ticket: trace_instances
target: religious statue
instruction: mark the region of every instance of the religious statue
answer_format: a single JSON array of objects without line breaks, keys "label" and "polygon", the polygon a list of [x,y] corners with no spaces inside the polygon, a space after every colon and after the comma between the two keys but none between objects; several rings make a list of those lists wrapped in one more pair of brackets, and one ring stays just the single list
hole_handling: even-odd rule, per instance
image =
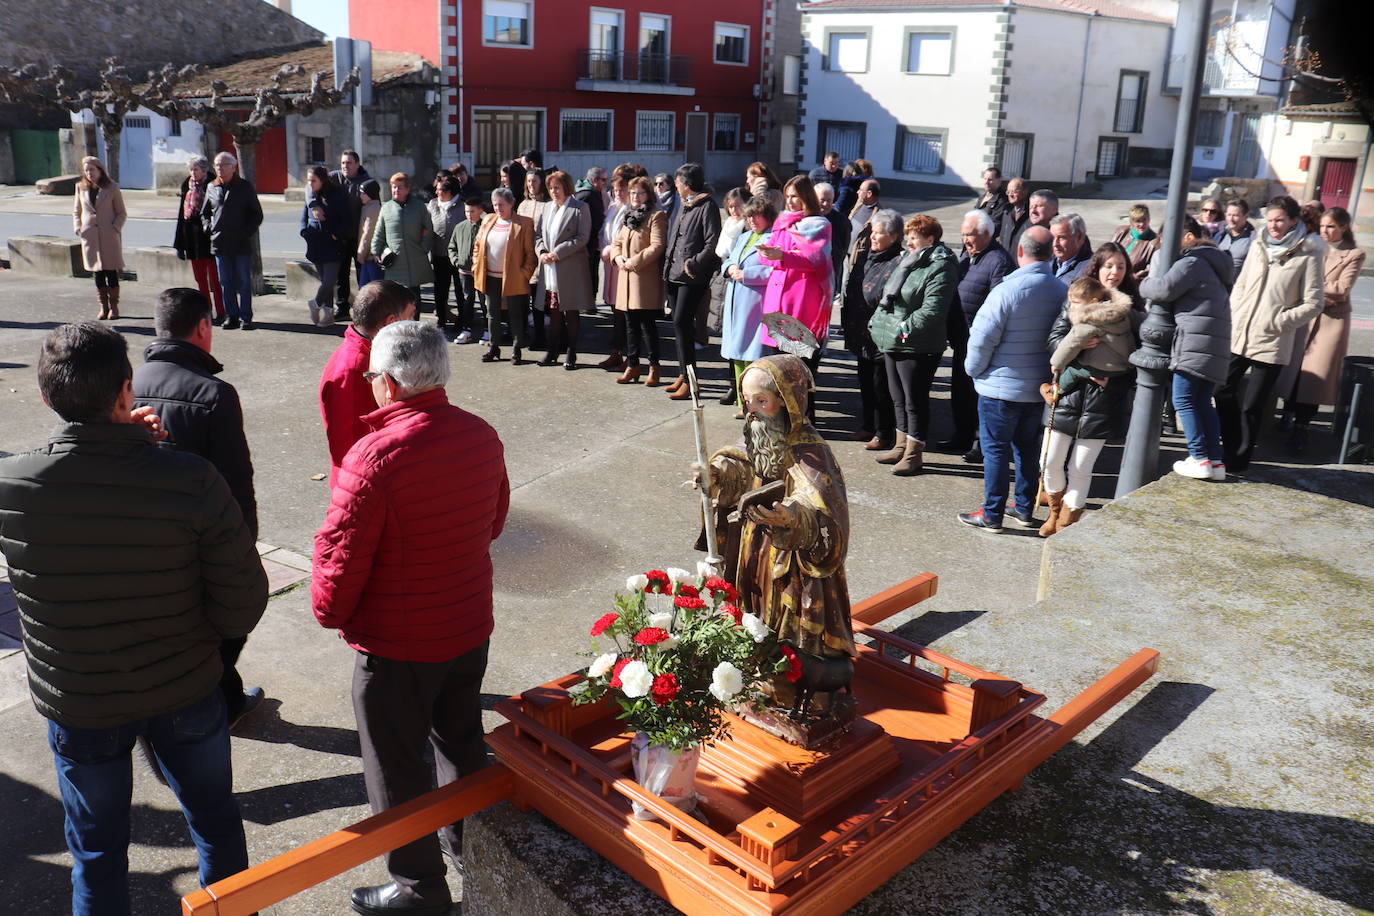
[{"label": "religious statue", "polygon": [[[740,394],[747,413],[742,441],[717,451],[709,460],[710,495],[726,579],[738,588],[741,608],[756,615],[800,653],[844,662],[856,655],[844,563],[850,534],[845,483],[831,450],[808,419],[807,406],[813,387],[812,375],[803,360],[791,355],[772,355],[751,363],[740,379]],[[774,693],[779,706],[792,705],[787,696]],[[776,687],[785,694],[790,686],[780,681]]]}]

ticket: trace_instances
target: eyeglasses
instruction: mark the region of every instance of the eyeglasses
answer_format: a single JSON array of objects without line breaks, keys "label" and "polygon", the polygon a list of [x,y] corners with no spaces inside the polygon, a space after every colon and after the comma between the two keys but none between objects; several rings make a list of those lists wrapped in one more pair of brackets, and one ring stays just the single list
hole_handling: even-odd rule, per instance
[{"label": "eyeglasses", "polygon": [[362,374],[362,378],[369,383],[379,377],[386,373],[375,371],[364,371]]},{"label": "eyeglasses", "polygon": [[1201,213],[1211,213],[1215,214],[1221,212],[1217,208],[1205,207],[1200,210]]}]

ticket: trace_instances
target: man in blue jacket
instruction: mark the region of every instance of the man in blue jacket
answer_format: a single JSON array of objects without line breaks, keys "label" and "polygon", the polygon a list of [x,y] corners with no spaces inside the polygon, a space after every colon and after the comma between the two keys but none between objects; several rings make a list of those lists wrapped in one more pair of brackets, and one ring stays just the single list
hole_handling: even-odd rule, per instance
[{"label": "man in blue jacket", "polygon": [[[1021,527],[1033,527],[1036,483],[1039,477],[1038,447],[1043,403],[1038,387],[1051,379],[1046,346],[1050,330],[1065,302],[1068,287],[1053,276],[1051,234],[1045,227],[1032,226],[1022,234],[1017,253],[1019,267],[993,289],[975,318],[970,333],[965,368],[979,396],[978,408],[984,469],[985,500],[975,512],[958,514],[960,522],[989,531],[1001,532],[1004,513]],[[1008,461],[1014,458],[1016,478],[1014,507],[1007,511]]]}]

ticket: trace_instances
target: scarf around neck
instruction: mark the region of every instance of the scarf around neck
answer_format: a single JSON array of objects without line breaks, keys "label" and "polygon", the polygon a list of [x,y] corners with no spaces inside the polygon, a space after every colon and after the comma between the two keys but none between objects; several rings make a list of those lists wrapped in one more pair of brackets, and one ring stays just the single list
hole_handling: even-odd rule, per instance
[{"label": "scarf around neck", "polygon": [[1306,230],[1302,223],[1298,222],[1286,235],[1276,241],[1266,229],[1264,236],[1266,250],[1271,259],[1281,257],[1293,250],[1306,238]]}]

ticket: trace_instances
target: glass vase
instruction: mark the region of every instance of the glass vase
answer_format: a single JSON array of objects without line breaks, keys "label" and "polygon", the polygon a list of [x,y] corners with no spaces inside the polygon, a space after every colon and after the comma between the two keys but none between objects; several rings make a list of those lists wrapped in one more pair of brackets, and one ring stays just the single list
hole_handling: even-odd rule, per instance
[{"label": "glass vase", "polygon": [[[631,743],[632,759],[635,779],[644,789],[686,813],[695,811],[698,798],[694,786],[701,750],[699,745],[686,750],[677,750],[651,745],[647,733],[637,732]],[[633,814],[639,820],[654,820],[658,817],[652,811],[632,801]]]}]

